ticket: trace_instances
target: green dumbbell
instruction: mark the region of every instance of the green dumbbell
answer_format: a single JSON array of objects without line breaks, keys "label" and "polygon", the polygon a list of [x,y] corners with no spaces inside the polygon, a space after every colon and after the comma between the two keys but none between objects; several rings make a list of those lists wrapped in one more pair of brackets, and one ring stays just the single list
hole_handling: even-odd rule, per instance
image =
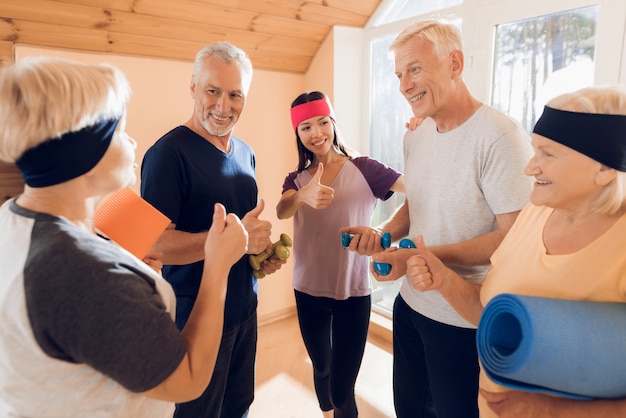
[{"label": "green dumbbell", "polygon": [[284,233],[280,235],[280,240],[274,243],[273,243],[271,252],[264,251],[256,255],[249,255],[249,262],[253,270],[254,277],[261,278],[265,276],[261,271],[261,263],[269,259],[276,259],[287,260],[290,255],[290,252],[288,248],[292,246],[292,240],[288,235]]}]

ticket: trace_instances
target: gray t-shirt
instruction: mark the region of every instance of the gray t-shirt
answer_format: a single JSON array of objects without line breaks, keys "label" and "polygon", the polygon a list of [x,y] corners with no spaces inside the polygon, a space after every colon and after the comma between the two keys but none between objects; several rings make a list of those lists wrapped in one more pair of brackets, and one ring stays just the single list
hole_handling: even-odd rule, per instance
[{"label": "gray t-shirt", "polygon": [[[528,202],[533,180],[524,174],[525,167],[532,156],[532,150],[528,136],[516,121],[489,106],[483,105],[462,125],[446,133],[437,133],[435,122],[427,118],[417,130],[407,132],[404,139],[405,182],[410,214],[410,225],[409,238],[416,239],[421,233],[427,246],[439,246],[468,240],[497,229],[496,215],[521,210]],[[400,290],[401,296],[411,308],[423,315],[439,322],[465,328],[476,328],[462,317],[445,301],[438,291],[419,292],[413,289],[405,277]],[[447,266],[468,280],[479,282],[483,279],[488,266]]]},{"label": "gray t-shirt", "polygon": [[136,394],[157,386],[177,368],[186,352],[186,345],[174,323],[175,299],[171,286],[155,272],[131,254],[110,242],[80,229],[65,219],[24,209],[11,200],[0,207],[0,320],[0,416],[73,417],[172,417],[173,404],[152,399]]}]

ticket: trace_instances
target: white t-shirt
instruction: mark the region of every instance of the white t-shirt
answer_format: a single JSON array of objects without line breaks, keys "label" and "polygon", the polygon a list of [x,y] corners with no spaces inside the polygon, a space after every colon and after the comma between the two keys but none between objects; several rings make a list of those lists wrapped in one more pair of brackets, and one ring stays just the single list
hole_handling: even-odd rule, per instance
[{"label": "white t-shirt", "polygon": [[[496,215],[520,210],[528,203],[533,180],[524,174],[524,170],[532,155],[529,137],[516,121],[484,104],[462,125],[446,133],[438,133],[434,121],[427,119],[414,131],[408,130],[404,138],[405,178],[406,192],[410,215],[409,238],[416,239],[421,233],[427,246],[436,246],[462,242],[497,229]],[[427,317],[442,323],[465,328],[476,328],[464,319],[448,304],[438,291],[419,292],[412,288],[405,276],[399,294],[412,309]],[[489,266],[462,266],[448,265],[463,277],[474,282],[481,282]]]}]

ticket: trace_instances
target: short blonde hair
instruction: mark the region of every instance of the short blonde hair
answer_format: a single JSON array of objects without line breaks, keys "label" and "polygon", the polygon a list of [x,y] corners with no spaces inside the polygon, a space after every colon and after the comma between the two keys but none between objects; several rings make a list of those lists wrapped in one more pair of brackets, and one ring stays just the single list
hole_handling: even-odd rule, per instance
[{"label": "short blonde hair", "polygon": [[[547,106],[561,110],[582,113],[586,113],[620,115],[626,115],[626,90],[616,86],[603,86],[601,87],[589,87],[581,89],[571,93],[563,94],[554,98],[547,103]],[[595,201],[592,208],[598,213],[610,215],[614,214],[622,208],[626,206],[626,172],[617,171],[615,180],[609,183]],[[626,141],[626,131],[623,134],[624,141]],[[596,141],[601,142],[603,138],[597,138]]]},{"label": "short blonde hair", "polygon": [[389,51],[394,54],[409,41],[414,38],[420,38],[429,41],[433,44],[435,53],[439,59],[446,57],[455,50],[462,51],[463,45],[461,33],[457,27],[453,24],[441,19],[428,19],[430,20],[419,21],[404,29],[396,38],[389,47]]},{"label": "short blonde hair", "polygon": [[106,64],[94,65],[82,64],[59,58],[38,57],[25,59],[9,66],[0,68],[0,144],[0,159],[9,162],[15,162],[26,151],[48,140],[69,132],[75,132],[106,119],[117,119],[123,115],[131,92],[127,79],[119,69]]}]

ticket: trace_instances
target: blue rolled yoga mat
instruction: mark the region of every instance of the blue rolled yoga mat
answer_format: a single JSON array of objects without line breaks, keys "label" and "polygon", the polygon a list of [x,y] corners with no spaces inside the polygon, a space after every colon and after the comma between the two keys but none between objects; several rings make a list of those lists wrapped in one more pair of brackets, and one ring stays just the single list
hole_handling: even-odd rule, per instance
[{"label": "blue rolled yoga mat", "polygon": [[495,382],[503,386],[519,390],[548,393],[578,399],[611,398],[626,398],[626,304],[620,303],[579,301],[503,294],[495,297],[487,304],[478,325],[477,338],[478,353],[485,373]]}]

